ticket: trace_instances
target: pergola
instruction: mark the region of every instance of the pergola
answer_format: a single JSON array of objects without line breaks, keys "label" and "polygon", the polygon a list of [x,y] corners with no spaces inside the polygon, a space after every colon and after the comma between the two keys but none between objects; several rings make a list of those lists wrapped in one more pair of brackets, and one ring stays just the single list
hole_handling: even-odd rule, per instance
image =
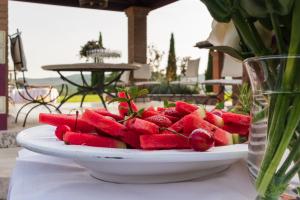
[{"label": "pergola", "polygon": [[[178,0],[14,0],[23,2],[45,4],[53,5],[95,9],[102,10],[107,10],[125,12],[128,18],[128,62],[131,63],[133,62],[146,63],[147,41],[147,16],[149,12],[153,10],[174,2]],[[0,130],[7,130],[8,96],[8,53],[7,44],[8,22],[8,0],[0,0]]]}]

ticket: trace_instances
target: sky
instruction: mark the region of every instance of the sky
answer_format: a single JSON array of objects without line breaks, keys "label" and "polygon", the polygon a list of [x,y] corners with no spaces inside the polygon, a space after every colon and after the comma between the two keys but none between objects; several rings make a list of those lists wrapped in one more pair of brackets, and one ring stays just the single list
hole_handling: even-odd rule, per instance
[{"label": "sky", "polygon": [[[79,53],[80,47],[84,45],[88,40],[97,40],[99,32],[102,32],[104,46],[110,49],[122,51],[122,57],[115,60],[106,60],[106,62],[127,62],[127,18],[124,12],[119,12],[57,6],[9,1],[9,34],[15,33],[17,28],[22,32],[23,43],[27,62],[28,72],[27,76],[33,78],[40,78],[44,77],[57,76],[56,72],[49,72],[41,69],[41,65],[58,64],[64,64],[84,62],[86,61],[80,58]],[[200,50],[194,47],[195,43],[206,39],[210,32],[212,19],[204,5],[198,0],[181,0],[150,12],[147,18],[147,45],[153,45],[159,50],[165,52],[162,63],[162,67],[166,66],[169,43],[171,33],[173,32],[175,37],[175,49],[177,57],[191,56],[193,58],[197,58],[201,57],[199,74],[205,71],[207,63],[207,50]]]}]

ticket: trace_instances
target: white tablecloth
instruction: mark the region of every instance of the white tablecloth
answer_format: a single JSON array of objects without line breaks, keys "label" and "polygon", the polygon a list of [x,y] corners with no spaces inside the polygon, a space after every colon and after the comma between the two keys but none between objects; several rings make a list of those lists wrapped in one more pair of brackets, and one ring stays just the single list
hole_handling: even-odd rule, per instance
[{"label": "white tablecloth", "polygon": [[209,178],[177,183],[161,184],[118,184],[105,182],[92,178],[86,170],[69,160],[38,154],[25,150],[21,150],[17,159],[16,165],[11,179],[8,200],[255,200],[255,192],[249,178],[245,162],[241,161],[235,164],[226,171]]},{"label": "white tablecloth", "polygon": [[[52,88],[50,94],[49,92],[50,88],[48,87],[44,87],[46,88],[28,88],[28,91],[31,97],[35,98],[33,99],[38,99],[42,97],[46,97],[45,100],[46,102],[54,99],[58,97],[59,94],[56,88]],[[26,103],[29,102],[22,97],[21,97],[17,89],[13,89],[9,95],[15,104],[16,103]],[[26,98],[30,99],[27,94],[25,90],[26,89],[19,89],[20,93]]]}]

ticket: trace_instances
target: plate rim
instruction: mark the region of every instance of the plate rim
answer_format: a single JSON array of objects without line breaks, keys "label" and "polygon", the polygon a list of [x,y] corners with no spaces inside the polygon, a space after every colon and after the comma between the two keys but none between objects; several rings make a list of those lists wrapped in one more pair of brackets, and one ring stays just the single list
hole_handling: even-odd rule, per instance
[{"label": "plate rim", "polygon": [[[51,140],[55,137],[50,131],[54,131],[55,126],[45,125],[37,126],[22,130],[17,136],[17,140],[18,144],[27,149],[39,153],[64,158],[68,158],[76,160],[95,161],[95,160],[118,161],[154,162],[192,162],[224,160],[229,160],[246,159],[248,151],[247,144],[240,144],[221,147],[215,147],[212,151],[204,152],[198,152],[191,150],[154,150],[124,149],[120,149],[96,147],[81,146],[75,145],[60,145],[64,142],[56,140],[58,142],[56,146],[45,145],[42,143],[39,144],[38,139],[44,139],[41,137],[35,137],[37,141],[29,140],[31,135],[32,138],[38,129],[43,131],[47,131]],[[238,151],[227,151],[223,152],[220,150],[233,148],[233,146],[241,149]],[[219,151],[213,151],[218,148]],[[60,150],[55,148],[60,147]]]}]

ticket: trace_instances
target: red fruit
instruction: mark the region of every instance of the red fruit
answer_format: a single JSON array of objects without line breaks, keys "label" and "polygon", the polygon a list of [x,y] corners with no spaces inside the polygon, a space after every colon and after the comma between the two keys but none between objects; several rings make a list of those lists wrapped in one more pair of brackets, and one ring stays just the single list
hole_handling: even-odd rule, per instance
[{"label": "red fruit", "polygon": [[172,116],[166,115],[162,115],[166,117],[173,123],[177,122],[180,118]]},{"label": "red fruit", "polygon": [[[43,123],[55,126],[65,125],[69,126],[72,130],[73,131],[75,131],[76,117],[75,115],[56,114],[40,113],[39,116],[39,123]],[[95,132],[95,128],[87,123],[81,118],[79,116],[77,120],[76,131],[87,132]]]},{"label": "red fruit", "polygon": [[238,124],[242,125],[249,126],[251,122],[251,117],[247,115],[238,114],[234,113],[227,112],[223,113],[222,117],[226,125],[226,123],[229,123]]},{"label": "red fruit", "polygon": [[164,112],[165,115],[176,117],[180,118],[184,116],[184,114],[177,111],[175,107],[168,107],[170,108],[166,108]]},{"label": "red fruit", "polygon": [[152,106],[151,106],[146,109],[144,110],[151,111],[156,111],[154,107]]},{"label": "red fruit", "polygon": [[158,134],[159,132],[159,126],[153,123],[142,119],[136,118],[135,118],[127,121],[126,126],[130,129],[134,131],[136,131],[140,133],[141,134]]},{"label": "red fruit", "polygon": [[101,108],[97,109],[93,109],[94,111],[104,116],[108,116],[113,118],[117,121],[119,121],[125,119],[121,116],[116,114],[111,113],[105,109],[104,108]]},{"label": "red fruit", "polygon": [[189,114],[193,112],[198,109],[198,106],[191,104],[181,101],[177,101],[176,104],[176,111],[180,112],[178,113]]},{"label": "red fruit", "polygon": [[236,124],[228,123],[230,124],[225,124],[222,128],[222,129],[227,131],[231,133],[236,133],[240,135],[241,136],[248,136],[249,132],[249,126],[245,126]]},{"label": "red fruit", "polygon": [[196,129],[191,133],[189,137],[189,141],[191,148],[195,150],[196,151],[205,151],[209,149],[214,146],[214,141],[215,143],[213,136],[211,135],[213,134],[208,131],[204,129],[200,128]]},{"label": "red fruit", "polygon": [[171,119],[170,121],[167,117],[166,117],[162,115],[156,115],[149,117],[145,119],[145,120],[153,123],[159,126],[160,127],[168,127],[172,125]]},{"label": "red fruit", "polygon": [[140,141],[142,149],[151,150],[170,149],[186,149],[190,148],[190,147],[188,139],[182,136],[174,134],[158,134],[156,135],[141,135],[140,137]]},{"label": "red fruit", "polygon": [[60,140],[63,140],[63,137],[65,133],[71,131],[71,128],[69,126],[65,125],[60,125],[56,127],[55,132],[56,137]]},{"label": "red fruit", "polygon": [[166,110],[166,108],[162,107],[157,107],[157,111],[160,112],[162,112]]},{"label": "red fruit", "polygon": [[111,119],[110,119],[106,116],[104,116],[92,110],[87,109],[83,114],[82,118],[89,124],[109,135],[116,137],[123,136],[123,132],[126,128],[124,125],[117,122]]},{"label": "red fruit", "polygon": [[223,111],[218,109],[215,109],[211,111],[211,113],[220,117],[222,117],[223,113]]},{"label": "red fruit", "polygon": [[[175,131],[179,133],[180,133],[182,132],[184,127],[183,122],[183,118],[179,120],[175,123],[171,125],[168,129],[174,130]],[[169,131],[167,130],[165,130],[161,132],[163,133],[161,134],[173,134]]]},{"label": "red fruit", "polygon": [[185,117],[184,126],[184,131],[183,131],[185,135],[189,135],[193,130],[200,128],[204,129],[212,133],[215,140],[215,145],[218,146],[228,145],[233,143],[232,137],[230,133],[206,121],[201,118],[194,115],[189,115]]},{"label": "red fruit", "polygon": [[[128,103],[126,102],[120,102],[118,108],[119,112],[121,116],[125,116],[128,115],[129,107]],[[137,112],[138,111],[138,107],[136,105],[132,100],[130,103],[130,104],[134,112]],[[123,98],[127,98],[126,94],[124,93],[126,92],[119,92],[118,95],[118,97]]]},{"label": "red fruit", "polygon": [[64,140],[66,144],[75,145],[81,145],[98,147],[117,148],[126,148],[126,144],[120,141],[115,139],[97,135],[85,133],[70,132],[66,132],[64,136]]},{"label": "red fruit", "polygon": [[217,115],[213,114],[209,112],[206,112],[206,115],[205,120],[219,127],[223,127],[224,126],[224,122],[222,118]]},{"label": "red fruit", "polygon": [[156,111],[146,110],[142,113],[142,117],[141,115],[142,119],[143,119],[156,115],[160,114],[160,113]]},{"label": "red fruit", "polygon": [[140,149],[141,148],[140,143],[140,133],[136,132],[138,131],[127,130],[123,132],[125,133],[124,134],[122,138],[121,137],[122,141],[123,141],[131,147],[136,149]]}]

